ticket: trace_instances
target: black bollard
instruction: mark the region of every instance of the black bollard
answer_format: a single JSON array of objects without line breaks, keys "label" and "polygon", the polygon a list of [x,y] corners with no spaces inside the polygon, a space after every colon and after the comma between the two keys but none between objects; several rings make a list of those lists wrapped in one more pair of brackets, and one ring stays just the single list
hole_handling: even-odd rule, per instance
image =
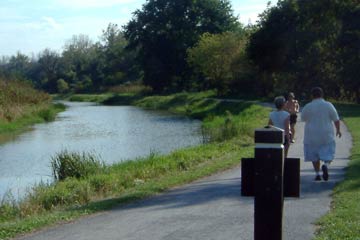
[{"label": "black bollard", "polygon": [[254,207],[255,209],[254,240],[282,240],[283,208],[284,195],[283,194],[284,152],[284,146],[283,148],[284,137],[283,130],[272,127],[268,128],[256,129],[255,134],[255,138],[254,181],[254,192],[255,198]]}]

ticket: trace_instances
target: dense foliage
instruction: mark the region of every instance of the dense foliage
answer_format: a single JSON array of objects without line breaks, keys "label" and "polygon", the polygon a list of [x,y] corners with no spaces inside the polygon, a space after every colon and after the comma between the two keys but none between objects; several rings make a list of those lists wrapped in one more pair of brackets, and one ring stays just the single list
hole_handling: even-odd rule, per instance
[{"label": "dense foliage", "polygon": [[[212,34],[206,33],[201,36],[197,44],[193,47],[188,49],[188,55],[187,60],[190,66],[192,66],[195,72],[194,74],[199,73],[199,79],[202,79],[202,84],[203,88],[217,89],[219,95],[226,95],[234,87],[241,91],[248,91],[252,89],[251,84],[249,81],[252,67],[246,57],[246,38],[243,34],[239,34],[232,32],[225,32],[220,34]],[[200,76],[204,76],[203,80]]]},{"label": "dense foliage", "polygon": [[129,22],[125,28],[125,35],[129,42],[129,47],[138,49],[139,53],[138,58],[144,72],[144,83],[152,86],[155,92],[162,92],[166,90],[176,91],[187,88],[192,84],[188,82],[190,75],[190,70],[186,62],[186,52],[188,48],[195,45],[203,33],[210,33],[215,34],[235,30],[238,25],[237,19],[233,16],[231,6],[229,0],[184,0],[180,1],[158,0],[150,0],[143,6],[142,10],[137,10],[134,14],[133,19]]},{"label": "dense foliage", "polygon": [[315,85],[319,85],[326,89],[327,94],[335,98],[344,98],[360,102],[360,91],[359,75],[355,69],[360,67],[359,57],[360,53],[360,26],[359,22],[360,2],[353,0],[329,0],[311,1],[281,0],[275,7],[269,8],[263,13],[257,29],[251,37],[249,47],[249,56],[259,68],[259,77],[264,94],[271,92],[282,92],[290,89],[298,93],[310,88]]},{"label": "dense foliage", "polygon": [[127,42],[119,28],[116,24],[109,24],[106,30],[104,30],[100,42],[93,43],[88,36],[81,34],[73,37],[65,43],[62,53],[46,49],[41,52],[35,57],[31,58],[19,52],[15,56],[5,57],[0,61],[0,75],[9,79],[23,79],[31,81],[37,87],[45,90],[50,93],[85,92],[96,92],[107,88],[107,87],[140,79],[141,71],[136,68],[135,59],[135,51],[126,50]]},{"label": "dense foliage", "polygon": [[245,93],[260,96],[272,96],[293,90],[296,95],[305,97],[311,87],[318,85],[324,87],[327,97],[360,102],[360,84],[358,71],[360,62],[360,2],[356,0],[321,0],[317,1],[295,0],[279,0],[276,6],[268,7],[260,16],[260,20],[254,25],[242,26],[233,14],[232,7],[228,0],[183,0],[179,1],[159,0],[148,0],[142,7],[134,12],[132,19],[121,29],[115,24],[111,24],[105,29],[99,42],[94,43],[85,35],[74,36],[66,43],[61,53],[47,49],[32,58],[20,53],[0,61],[0,76],[30,80],[37,87],[50,92],[82,92],[87,93],[107,90],[116,86],[130,85],[135,82],[137,86],[143,84],[155,93],[160,93],[216,89],[219,95],[237,95]]}]

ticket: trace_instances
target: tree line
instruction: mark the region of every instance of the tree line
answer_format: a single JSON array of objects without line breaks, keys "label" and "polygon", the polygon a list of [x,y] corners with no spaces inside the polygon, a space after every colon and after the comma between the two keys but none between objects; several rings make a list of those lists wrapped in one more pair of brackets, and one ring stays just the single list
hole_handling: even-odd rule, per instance
[{"label": "tree line", "polygon": [[100,40],[94,44],[86,35],[75,36],[66,43],[61,53],[46,49],[33,58],[20,53],[8,58],[3,58],[0,63],[0,77],[25,79],[37,87],[52,93],[81,92],[92,92],[103,91],[112,86],[129,83],[138,82],[150,87],[157,94],[185,91],[196,91],[216,89],[219,95],[253,94],[259,96],[271,96],[293,90],[298,96],[314,85],[323,86],[328,96],[338,99],[360,102],[360,84],[358,71],[360,62],[360,4],[358,0],[320,0],[316,1],[298,0],[281,0],[274,6],[268,6],[256,23],[244,26],[234,14],[229,0],[183,0],[179,1],[161,0],[148,0],[142,7],[134,12],[130,21],[123,27],[110,23],[103,32]]},{"label": "tree line", "polygon": [[86,35],[76,35],[66,42],[61,53],[48,49],[43,50],[36,56],[30,57],[19,52],[15,55],[10,57],[3,57],[0,64],[0,76],[6,79],[21,79],[32,82],[35,87],[46,91],[50,93],[65,93],[70,92],[81,93],[101,91],[109,86],[135,80],[140,78],[140,71],[136,69],[135,56],[135,52],[125,50],[127,43],[119,27],[115,24],[110,23],[105,31],[104,29],[100,41],[95,43]]}]

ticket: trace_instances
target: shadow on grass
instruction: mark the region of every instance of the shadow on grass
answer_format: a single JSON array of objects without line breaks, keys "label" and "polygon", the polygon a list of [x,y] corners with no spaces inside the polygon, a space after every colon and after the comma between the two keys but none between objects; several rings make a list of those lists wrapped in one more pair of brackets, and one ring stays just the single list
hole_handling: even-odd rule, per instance
[{"label": "shadow on grass", "polygon": [[236,115],[242,112],[253,104],[254,103],[244,102],[234,102],[218,101],[211,99],[210,99],[203,101],[199,106],[198,104],[198,109],[193,110],[193,111],[190,116],[195,118],[202,119],[208,116],[224,116],[228,110],[231,114]]},{"label": "shadow on grass", "polygon": [[342,187],[337,190],[342,191],[347,191],[351,192],[354,191],[358,191],[360,188],[360,154],[353,154],[352,156],[352,160],[350,161],[349,166],[347,169],[347,172],[345,178],[351,181],[345,181],[345,183]]},{"label": "shadow on grass", "polygon": [[121,94],[117,95],[114,95],[111,97],[101,102],[102,104],[107,105],[130,105],[134,103],[136,101],[144,97],[143,95],[125,94],[121,95]]},{"label": "shadow on grass", "polygon": [[360,105],[358,104],[353,104],[339,103],[335,105],[338,111],[340,116],[343,117],[360,117]]}]

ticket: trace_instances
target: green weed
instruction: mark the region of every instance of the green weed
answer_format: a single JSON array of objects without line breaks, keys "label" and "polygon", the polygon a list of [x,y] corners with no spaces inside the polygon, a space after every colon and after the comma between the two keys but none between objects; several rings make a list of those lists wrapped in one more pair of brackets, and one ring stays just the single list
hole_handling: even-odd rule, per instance
[{"label": "green weed", "polygon": [[7,210],[7,218],[0,225],[0,238],[7,238],[59,221],[69,220],[81,215],[110,208],[117,204],[132,201],[158,193],[167,189],[231,167],[240,163],[241,157],[249,157],[253,154],[252,137],[254,128],[262,126],[267,122],[268,110],[249,103],[224,103],[208,98],[214,93],[208,92],[207,93],[191,94],[184,93],[161,97],[148,97],[137,103],[143,106],[154,106],[158,109],[163,109],[182,114],[204,118],[204,125],[209,129],[226,129],[227,133],[223,133],[222,140],[215,141],[199,146],[178,150],[166,155],[161,155],[155,152],[151,152],[148,157],[118,163],[105,167],[94,156],[64,151],[53,157],[52,164],[56,181],[52,184],[40,184],[34,187],[18,205],[14,206],[13,211]]},{"label": "green weed", "polygon": [[71,177],[81,179],[79,178],[84,178],[92,174],[95,174],[104,171],[105,167],[104,163],[99,160],[94,154],[84,153],[71,152],[64,150],[55,155],[55,156],[51,158],[51,164],[54,180],[61,181]]}]

